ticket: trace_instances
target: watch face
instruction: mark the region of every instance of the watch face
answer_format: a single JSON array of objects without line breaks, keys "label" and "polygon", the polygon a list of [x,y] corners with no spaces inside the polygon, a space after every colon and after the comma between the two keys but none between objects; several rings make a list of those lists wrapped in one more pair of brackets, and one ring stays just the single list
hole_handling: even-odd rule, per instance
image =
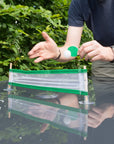
[{"label": "watch face", "polygon": [[114,51],[114,45],[113,45],[111,47]]},{"label": "watch face", "polygon": [[[112,49],[114,55],[114,45],[113,45],[109,47],[113,48]],[[114,63],[114,59],[110,62],[113,63]]]},{"label": "watch face", "polygon": [[57,98],[57,95],[38,95],[40,96],[36,96],[42,99],[52,99]]}]

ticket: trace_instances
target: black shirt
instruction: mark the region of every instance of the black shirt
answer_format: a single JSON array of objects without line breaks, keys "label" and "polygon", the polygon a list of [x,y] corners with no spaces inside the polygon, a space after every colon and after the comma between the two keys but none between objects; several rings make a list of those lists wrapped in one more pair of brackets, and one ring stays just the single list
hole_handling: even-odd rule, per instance
[{"label": "black shirt", "polygon": [[82,27],[84,24],[85,21],[88,27],[88,28],[92,30],[94,37],[94,39],[98,41],[98,42],[104,46],[107,46],[114,45],[114,0],[106,0],[102,3],[98,3],[97,0],[72,0],[69,10],[69,18],[68,22],[69,26],[73,26]]}]

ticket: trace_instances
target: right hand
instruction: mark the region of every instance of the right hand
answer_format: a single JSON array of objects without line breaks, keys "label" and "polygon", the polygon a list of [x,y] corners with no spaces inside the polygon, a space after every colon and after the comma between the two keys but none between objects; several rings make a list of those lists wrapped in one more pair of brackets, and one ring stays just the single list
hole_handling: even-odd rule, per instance
[{"label": "right hand", "polygon": [[88,116],[88,126],[93,128],[97,128],[105,119],[112,118],[114,113],[114,106],[112,104],[108,103],[106,103],[102,104],[102,105],[98,107],[94,107],[89,111]]},{"label": "right hand", "polygon": [[49,37],[49,36],[46,32],[42,32],[42,35],[45,40],[44,42],[41,42],[35,45],[32,49],[33,50],[30,50],[28,54],[29,56],[29,58],[36,58],[34,62],[37,63],[44,60],[51,59],[56,59],[58,57],[59,53],[59,49],[53,39]]}]

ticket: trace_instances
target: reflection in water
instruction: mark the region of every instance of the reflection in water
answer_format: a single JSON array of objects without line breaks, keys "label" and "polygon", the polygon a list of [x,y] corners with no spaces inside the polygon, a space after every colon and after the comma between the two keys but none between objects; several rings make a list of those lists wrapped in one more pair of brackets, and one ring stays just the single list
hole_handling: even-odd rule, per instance
[{"label": "reflection in water", "polygon": [[[95,93],[96,105],[91,107],[91,108],[88,113],[88,125],[89,127],[88,132],[88,136],[86,140],[85,140],[78,138],[74,135],[69,134],[69,142],[65,143],[68,144],[68,143],[72,144],[75,144],[76,142],[82,144],[114,144],[114,79],[112,78],[95,78],[95,77],[91,80],[93,80],[93,84]],[[92,97],[92,95],[89,96]],[[89,90],[90,92],[90,89]]]},{"label": "reflection in water", "polygon": [[[77,99],[76,95],[72,94],[67,94],[60,98],[59,97],[59,101],[65,105],[56,104],[57,101],[53,99],[53,100],[44,101],[40,100],[34,100],[30,98],[21,97],[19,96],[9,95],[8,101],[9,103],[9,110],[13,113],[20,115],[33,120],[38,121],[45,123],[47,123],[55,126],[66,131],[80,135],[85,136],[87,135],[87,110],[85,110],[77,108],[75,107],[79,107],[78,103],[74,100],[78,100]],[[41,131],[39,132],[44,132],[46,129],[48,125],[46,124],[45,124],[41,127]],[[72,106],[73,107],[68,107],[68,106]],[[51,103],[54,102],[56,102],[55,103]],[[77,105],[75,104],[77,103]]]},{"label": "reflection in water", "polygon": [[112,78],[97,78],[93,77],[93,84],[95,92],[96,102],[96,106],[92,108],[89,112],[88,117],[88,126],[90,127],[89,130],[88,138],[86,143],[89,144],[113,144],[114,142],[114,118],[113,120],[114,114],[114,79]]},{"label": "reflection in water", "polygon": [[108,119],[113,118],[114,112],[114,79],[106,78],[102,78],[96,79],[98,78],[93,78],[94,86],[96,97],[96,107],[93,107],[89,113],[89,126],[91,127],[95,127],[95,128],[99,126],[105,119]]}]

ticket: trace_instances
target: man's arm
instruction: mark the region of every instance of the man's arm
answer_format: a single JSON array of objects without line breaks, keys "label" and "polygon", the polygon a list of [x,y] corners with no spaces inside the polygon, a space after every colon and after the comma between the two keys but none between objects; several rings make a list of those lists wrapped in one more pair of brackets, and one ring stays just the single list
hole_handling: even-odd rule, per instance
[{"label": "man's arm", "polygon": [[43,32],[42,35],[45,40],[45,41],[39,43],[35,45],[32,49],[28,54],[30,58],[36,58],[34,62],[37,63],[44,60],[51,59],[56,59],[61,52],[61,56],[56,60],[63,62],[64,62],[74,59],[74,57],[69,58],[65,58],[64,55],[64,51],[68,49],[68,47],[73,46],[79,47],[80,42],[81,38],[81,34],[82,34],[83,27],[75,27],[69,26],[66,40],[65,45],[62,47],[58,47],[52,38],[49,37],[47,33]]},{"label": "man's arm", "polygon": [[67,36],[66,41],[64,46],[59,48],[61,53],[61,56],[58,60],[58,61],[63,62],[75,59],[75,57],[71,57],[67,58],[64,56],[64,51],[66,50],[71,46],[77,46],[75,47],[79,48],[81,37],[83,29],[83,27],[75,27],[69,26]]}]

